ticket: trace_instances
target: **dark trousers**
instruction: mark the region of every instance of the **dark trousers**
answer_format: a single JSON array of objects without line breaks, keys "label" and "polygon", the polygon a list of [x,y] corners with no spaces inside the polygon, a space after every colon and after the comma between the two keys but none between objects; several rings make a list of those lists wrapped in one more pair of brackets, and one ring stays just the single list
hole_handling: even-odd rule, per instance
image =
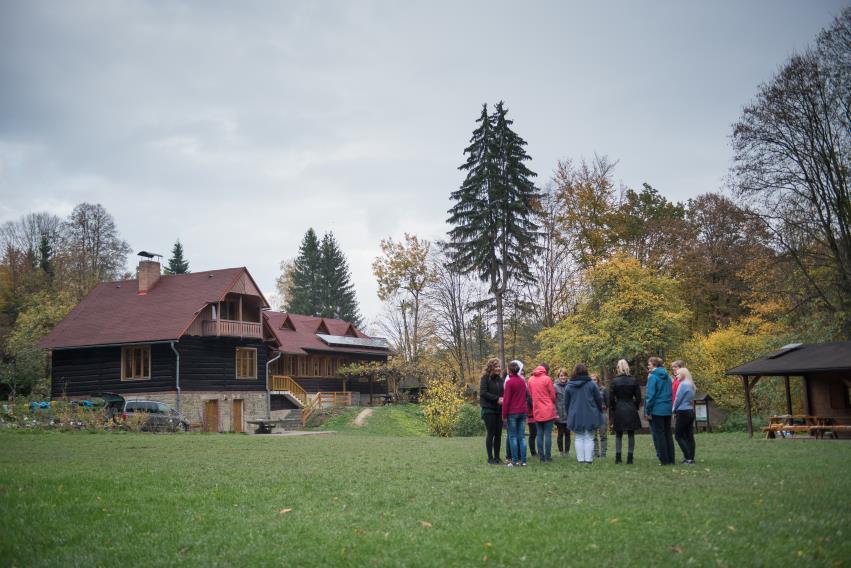
[{"label": "dark trousers", "polygon": [[536,447],[537,433],[537,428],[536,423],[528,423],[529,439],[528,447],[529,447],[531,455],[537,455]]},{"label": "dark trousers", "polygon": [[692,410],[677,411],[677,417],[675,429],[675,434],[677,442],[681,449],[686,460],[694,460],[695,452],[695,443],[694,430],[695,412]]},{"label": "dark trousers", "polygon": [[666,465],[675,463],[674,446],[674,442],[671,427],[671,416],[652,415],[650,420],[653,439],[657,455],[661,463]]},{"label": "dark trousers", "polygon": [[483,418],[486,428],[485,441],[488,458],[489,460],[496,459],[500,459],[501,436],[502,430],[502,418],[500,414],[484,414]]},{"label": "dark trousers", "polygon": [[[628,440],[628,453],[630,454],[634,453],[635,443],[635,431],[631,430],[627,432]],[[623,431],[616,431],[616,453],[621,454],[622,452],[622,443]]]},{"label": "dark trousers", "polygon": [[557,442],[558,452],[569,453],[570,443],[570,432],[567,428],[565,423],[556,422],[557,432]]}]

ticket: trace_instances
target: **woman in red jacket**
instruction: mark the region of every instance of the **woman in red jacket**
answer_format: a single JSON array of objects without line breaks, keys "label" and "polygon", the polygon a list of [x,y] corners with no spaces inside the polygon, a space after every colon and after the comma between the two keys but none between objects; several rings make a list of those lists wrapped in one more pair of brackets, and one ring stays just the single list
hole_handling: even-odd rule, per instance
[{"label": "woman in red jacket", "polygon": [[528,382],[532,400],[533,417],[537,424],[537,447],[541,463],[551,462],[552,429],[557,413],[555,406],[556,395],[552,380],[548,375],[549,366],[545,363],[541,363],[534,371]]}]

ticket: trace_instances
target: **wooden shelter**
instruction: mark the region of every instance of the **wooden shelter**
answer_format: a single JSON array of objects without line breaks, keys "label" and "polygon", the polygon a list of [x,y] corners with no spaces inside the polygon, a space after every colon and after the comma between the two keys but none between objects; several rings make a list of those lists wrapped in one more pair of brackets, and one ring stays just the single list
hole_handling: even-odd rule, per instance
[{"label": "wooden shelter", "polygon": [[851,424],[851,402],[848,397],[851,390],[851,341],[814,344],[790,344],[776,351],[728,370],[725,375],[741,376],[744,392],[749,436],[753,437],[751,394],[754,385],[763,377],[779,376],[785,379],[787,414],[792,415],[792,403],[789,377],[802,377],[804,387],[804,408],[807,415],[830,417],[835,424]]}]

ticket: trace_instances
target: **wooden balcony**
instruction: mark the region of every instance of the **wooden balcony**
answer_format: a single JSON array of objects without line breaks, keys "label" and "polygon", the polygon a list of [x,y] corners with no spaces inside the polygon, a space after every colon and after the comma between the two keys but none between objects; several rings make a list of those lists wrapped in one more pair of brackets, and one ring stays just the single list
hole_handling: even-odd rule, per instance
[{"label": "wooden balcony", "polygon": [[250,322],[230,320],[205,320],[203,323],[203,328],[202,332],[204,336],[223,336],[262,339],[262,324],[258,322]]}]

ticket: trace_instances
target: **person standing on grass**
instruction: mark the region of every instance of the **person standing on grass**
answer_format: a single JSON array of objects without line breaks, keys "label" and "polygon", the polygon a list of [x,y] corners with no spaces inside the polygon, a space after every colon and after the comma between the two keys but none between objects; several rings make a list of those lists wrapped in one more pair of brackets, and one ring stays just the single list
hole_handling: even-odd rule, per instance
[{"label": "person standing on grass", "polygon": [[594,444],[594,431],[601,425],[602,411],[602,400],[599,390],[588,374],[587,367],[581,363],[575,366],[571,379],[565,390],[565,409],[567,417],[567,428],[574,433],[575,446],[578,462],[590,464],[593,460]]},{"label": "person standing on grass", "polygon": [[661,465],[673,465],[675,461],[673,437],[671,427],[671,421],[673,404],[672,395],[672,380],[664,368],[662,359],[658,357],[650,357],[648,361],[648,377],[645,402],[645,413],[648,417],[656,453]]},{"label": "person standing on grass", "polygon": [[595,457],[600,458],[605,458],[607,452],[608,416],[608,390],[603,385],[597,373],[592,373],[590,376],[600,392],[603,405],[601,415],[601,426],[595,432],[594,438],[595,444]]},{"label": "person standing on grass", "polygon": [[[675,360],[671,365],[671,373],[670,375],[672,379],[672,399],[675,400],[676,399],[678,387],[680,383],[680,379],[678,374],[679,370],[685,366],[684,362],[681,360]],[[674,409],[674,414],[676,414],[676,410]]]},{"label": "person standing on grass", "polygon": [[[512,448],[509,439],[507,424],[506,422],[504,425],[506,432],[506,459],[507,463],[513,461],[511,453]],[[524,366],[522,362],[518,360],[511,361],[517,364],[519,368],[518,375],[526,381],[524,373]],[[507,384],[509,377],[507,369],[504,373],[504,379],[503,388]],[[528,394],[528,387],[527,390],[527,417],[531,410]],[[525,429],[524,431],[524,438],[525,436]]]},{"label": "person standing on grass", "polygon": [[527,392],[526,383],[520,375],[521,366],[518,361],[512,361],[508,366],[508,379],[505,384],[503,396],[502,418],[507,421],[508,429],[508,437],[512,460],[507,467],[518,466],[526,466],[526,450],[525,427],[527,416],[527,405],[526,396]]},{"label": "person standing on grass", "polygon": [[554,386],[556,394],[556,402],[557,418],[556,422],[557,432],[557,447],[560,455],[565,456],[569,453],[570,441],[570,432],[566,426],[566,415],[564,403],[564,395],[568,380],[568,373],[564,368],[560,368],[557,375],[557,380]]},{"label": "person standing on grass", "polygon": [[526,381],[527,387],[527,420],[529,436],[528,445],[529,451],[532,456],[537,455],[537,423],[533,411],[534,404],[529,387],[529,379],[526,378],[523,372],[523,362],[517,361],[520,366],[520,376]]},{"label": "person standing on grass", "polygon": [[532,398],[533,416],[537,424],[537,447],[541,463],[546,463],[552,460],[551,456],[552,436],[552,426],[557,417],[556,406],[556,395],[552,379],[548,376],[549,366],[545,363],[541,363],[534,371],[528,383]]},{"label": "person standing on grass", "polygon": [[501,376],[502,371],[499,359],[495,358],[489,360],[483,372],[479,387],[481,415],[486,427],[485,443],[488,460],[488,464],[496,465],[500,464],[500,452],[502,429],[503,380]]},{"label": "person standing on grass", "polygon": [[679,379],[679,387],[673,406],[676,417],[676,426],[675,431],[676,439],[684,455],[683,464],[694,464],[695,450],[695,440],[694,431],[695,413],[693,404],[695,393],[695,386],[691,374],[687,368],[681,366],[678,371]]},{"label": "person standing on grass", "polygon": [[616,367],[617,376],[613,379],[609,394],[609,408],[612,413],[612,420],[616,438],[616,464],[622,463],[622,441],[623,433],[627,431],[628,443],[627,464],[633,464],[635,443],[635,431],[641,429],[641,423],[638,411],[641,404],[641,390],[637,380],[630,373],[630,369],[626,360],[620,359]]}]

